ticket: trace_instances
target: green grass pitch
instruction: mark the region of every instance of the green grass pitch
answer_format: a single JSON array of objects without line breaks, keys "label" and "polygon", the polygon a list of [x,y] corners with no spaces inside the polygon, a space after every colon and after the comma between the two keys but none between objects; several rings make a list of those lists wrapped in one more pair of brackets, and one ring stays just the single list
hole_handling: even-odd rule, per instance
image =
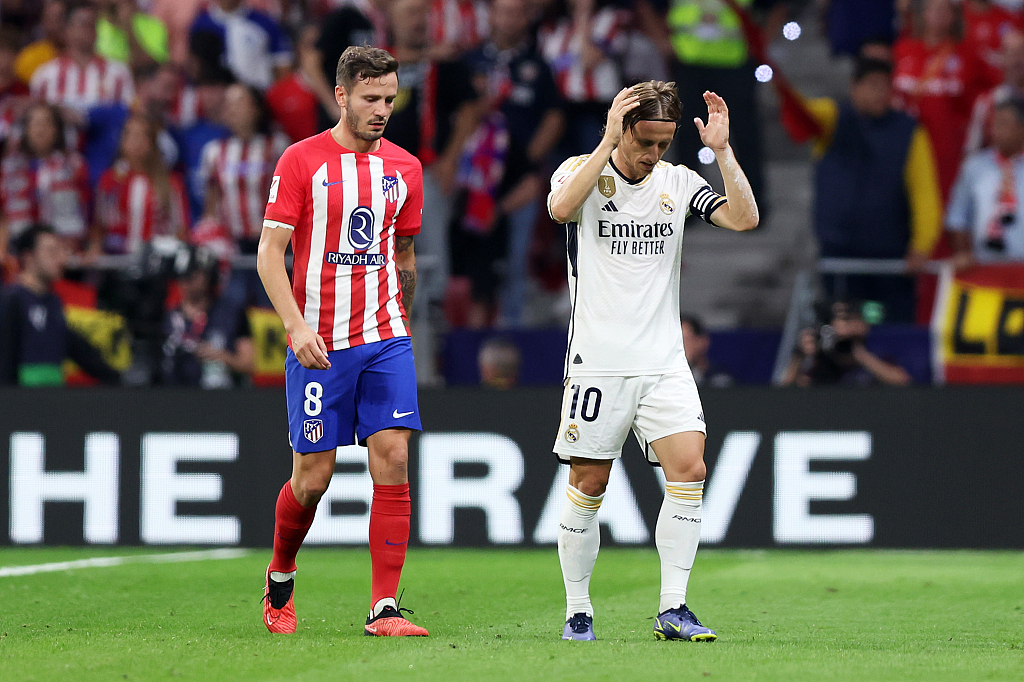
[{"label": "green grass pitch", "polygon": [[[564,597],[555,551],[411,549],[402,585],[407,589],[403,605],[417,610],[412,619],[431,630],[430,638],[402,640],[363,637],[362,626],[368,606],[369,560],[365,550],[306,549],[300,552],[296,596],[300,630],[293,636],[270,636],[261,623],[260,597],[269,551],[259,550],[237,559],[168,564],[138,563],[0,578],[0,681],[182,680],[303,681],[370,680],[792,680],[921,681],[1024,680],[1024,554],[1007,552],[700,551],[690,585],[690,607],[720,635],[716,643],[657,642],[650,633],[658,599],[658,562],[655,550],[605,549],[600,556],[592,583],[598,643],[561,642]],[[6,549],[0,550],[0,566],[12,566],[157,551],[114,549]]]}]

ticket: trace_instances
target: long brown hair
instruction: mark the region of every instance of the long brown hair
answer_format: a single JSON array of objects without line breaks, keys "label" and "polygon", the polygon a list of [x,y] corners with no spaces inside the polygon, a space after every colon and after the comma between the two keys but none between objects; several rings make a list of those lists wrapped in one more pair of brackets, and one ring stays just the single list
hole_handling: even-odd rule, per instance
[{"label": "long brown hair", "polygon": [[123,147],[129,125],[133,122],[139,122],[144,125],[150,146],[150,152],[143,161],[143,172],[150,180],[155,188],[159,206],[164,210],[169,210],[171,199],[170,172],[161,152],[158,141],[160,127],[153,119],[141,113],[134,112],[129,115],[124,124],[118,150],[118,160],[125,159]]}]

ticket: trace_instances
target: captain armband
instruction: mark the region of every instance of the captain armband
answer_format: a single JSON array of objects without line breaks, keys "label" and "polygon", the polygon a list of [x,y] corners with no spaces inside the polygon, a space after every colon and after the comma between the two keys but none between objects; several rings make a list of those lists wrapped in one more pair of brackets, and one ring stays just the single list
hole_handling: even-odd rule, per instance
[{"label": "captain armband", "polygon": [[727,202],[727,199],[713,190],[709,185],[705,185],[696,192],[690,202],[690,210],[693,215],[696,215],[710,225],[716,226],[711,219],[712,214],[720,207]]}]

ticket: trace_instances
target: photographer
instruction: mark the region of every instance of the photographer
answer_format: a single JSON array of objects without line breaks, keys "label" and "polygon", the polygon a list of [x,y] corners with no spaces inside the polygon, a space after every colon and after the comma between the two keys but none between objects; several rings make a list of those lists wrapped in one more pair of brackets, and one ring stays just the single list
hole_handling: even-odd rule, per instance
[{"label": "photographer", "polygon": [[833,303],[830,323],[822,326],[817,333],[810,329],[803,329],[782,385],[795,385],[803,387],[815,385],[837,385],[860,386],[879,384],[904,386],[910,384],[912,378],[902,367],[882,360],[866,348],[865,341],[871,326],[864,320],[859,307],[845,301]]},{"label": "photographer", "polygon": [[991,124],[992,147],[975,153],[964,162],[953,190],[946,217],[947,228],[953,233],[954,265],[959,269],[979,263],[992,263],[1024,260],[1024,227],[1019,219],[1019,198],[1024,196],[1024,100],[1014,98],[995,106]]}]

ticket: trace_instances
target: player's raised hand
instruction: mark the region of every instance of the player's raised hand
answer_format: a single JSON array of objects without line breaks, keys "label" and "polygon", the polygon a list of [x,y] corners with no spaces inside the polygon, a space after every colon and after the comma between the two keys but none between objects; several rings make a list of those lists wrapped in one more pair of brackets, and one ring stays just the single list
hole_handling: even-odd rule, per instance
[{"label": "player's raised hand", "polygon": [[708,121],[706,125],[700,118],[694,118],[694,122],[699,132],[700,137],[703,143],[714,151],[723,151],[729,143],[729,120],[728,109],[723,98],[712,92],[704,91],[703,97],[708,109]]},{"label": "player's raised hand", "polygon": [[623,117],[630,111],[639,105],[639,97],[634,95],[632,87],[625,87],[614,98],[607,115],[604,139],[614,147],[621,139],[623,131]]},{"label": "player's raised hand", "polygon": [[327,355],[327,347],[321,336],[307,326],[291,335],[291,345],[296,358],[302,366],[308,369],[316,369],[325,370],[332,367]]}]

